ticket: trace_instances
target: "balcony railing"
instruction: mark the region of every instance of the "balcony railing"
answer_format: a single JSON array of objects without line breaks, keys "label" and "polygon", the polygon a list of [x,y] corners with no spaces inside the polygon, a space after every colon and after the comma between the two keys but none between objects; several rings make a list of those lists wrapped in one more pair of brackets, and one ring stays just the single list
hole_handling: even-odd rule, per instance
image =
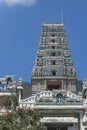
[{"label": "balcony railing", "polygon": [[80,100],[77,99],[73,99],[75,100],[69,98],[67,99],[59,99],[61,98],[57,99],[58,98],[50,99],[45,99],[39,98],[41,99],[36,100],[36,104],[39,105],[82,105],[83,104],[83,100],[78,99]]}]

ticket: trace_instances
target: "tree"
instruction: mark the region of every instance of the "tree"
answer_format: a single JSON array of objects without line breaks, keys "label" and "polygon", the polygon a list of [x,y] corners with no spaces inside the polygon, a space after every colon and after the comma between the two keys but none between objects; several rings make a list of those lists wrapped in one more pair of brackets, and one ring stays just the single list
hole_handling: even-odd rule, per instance
[{"label": "tree", "polygon": [[38,112],[35,111],[30,109],[18,108],[20,109],[11,112],[7,112],[6,114],[0,116],[0,130],[43,130],[42,126],[41,125],[39,116]]},{"label": "tree", "polygon": [[17,87],[13,87],[15,88],[11,88],[9,91],[9,95],[2,96],[0,99],[0,107],[3,108],[3,106],[6,110],[10,109],[8,110],[15,109],[16,109],[16,107],[18,104],[18,100]]}]

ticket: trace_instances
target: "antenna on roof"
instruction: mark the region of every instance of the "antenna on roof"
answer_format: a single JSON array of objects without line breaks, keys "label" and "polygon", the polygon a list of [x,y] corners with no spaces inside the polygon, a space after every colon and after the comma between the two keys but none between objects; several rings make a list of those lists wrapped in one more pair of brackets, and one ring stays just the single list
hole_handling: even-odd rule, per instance
[{"label": "antenna on roof", "polygon": [[65,22],[64,21],[63,14],[63,9],[61,12],[61,23]]}]

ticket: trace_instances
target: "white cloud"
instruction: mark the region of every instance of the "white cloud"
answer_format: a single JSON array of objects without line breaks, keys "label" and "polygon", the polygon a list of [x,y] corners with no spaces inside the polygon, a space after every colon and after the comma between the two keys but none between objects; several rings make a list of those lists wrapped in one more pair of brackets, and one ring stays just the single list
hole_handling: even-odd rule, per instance
[{"label": "white cloud", "polygon": [[0,4],[4,3],[10,6],[19,5],[31,6],[32,5],[36,3],[38,1],[36,0],[0,0]]}]

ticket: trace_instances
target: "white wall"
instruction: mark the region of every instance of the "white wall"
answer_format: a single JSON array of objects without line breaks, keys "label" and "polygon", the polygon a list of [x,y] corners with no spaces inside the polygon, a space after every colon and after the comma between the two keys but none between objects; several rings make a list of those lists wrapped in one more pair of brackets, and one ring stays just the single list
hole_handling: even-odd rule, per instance
[{"label": "white wall", "polygon": [[73,127],[69,126],[68,125],[68,130],[78,130],[78,126],[76,125],[72,126]]}]

